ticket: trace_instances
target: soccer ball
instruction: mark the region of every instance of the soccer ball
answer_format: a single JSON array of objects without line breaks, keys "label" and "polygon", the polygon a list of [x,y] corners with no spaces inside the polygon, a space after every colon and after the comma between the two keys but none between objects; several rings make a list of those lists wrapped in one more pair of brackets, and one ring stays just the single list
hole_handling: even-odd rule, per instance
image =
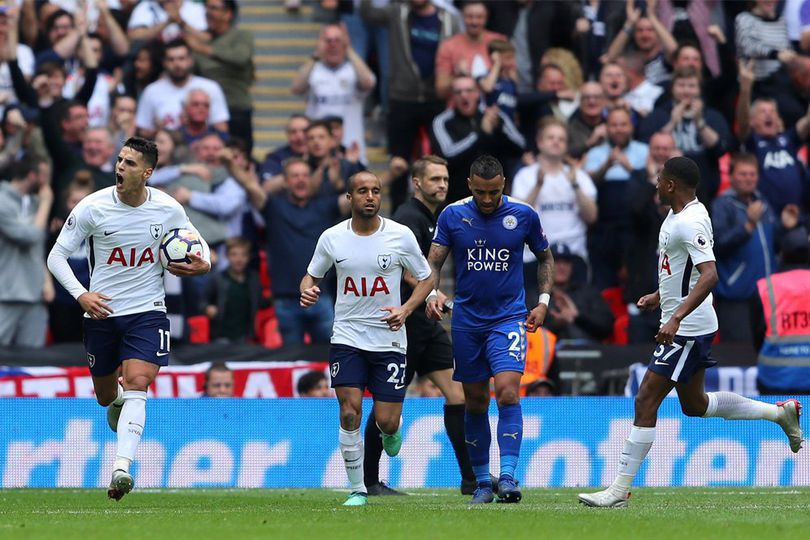
[{"label": "soccer ball", "polygon": [[193,253],[202,257],[203,251],[202,243],[199,237],[195,232],[185,229],[172,229],[162,239],[159,249],[159,257],[161,265],[166,269],[170,263],[191,263],[188,253]]}]

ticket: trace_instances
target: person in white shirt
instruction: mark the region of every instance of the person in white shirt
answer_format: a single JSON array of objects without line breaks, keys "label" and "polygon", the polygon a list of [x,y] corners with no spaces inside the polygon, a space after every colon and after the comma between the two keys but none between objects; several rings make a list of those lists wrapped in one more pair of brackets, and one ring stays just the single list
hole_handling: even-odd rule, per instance
[{"label": "person in white shirt", "polygon": [[168,43],[183,36],[184,32],[205,32],[207,28],[204,5],[190,0],[142,0],[134,8],[128,22],[127,31],[128,37],[134,41],[146,42],[158,39],[164,43]]},{"label": "person in white shirt", "polygon": [[220,132],[227,133],[230,116],[224,94],[219,84],[212,80],[192,75],[193,59],[189,48],[181,39],[166,45],[163,65],[165,72],[164,76],[146,87],[139,100],[136,115],[136,124],[139,134],[146,138],[152,138],[158,129],[179,130],[182,125],[181,116],[186,95],[193,89],[201,89],[210,97],[210,105],[208,123]]},{"label": "person in white shirt", "polygon": [[349,37],[344,28],[337,24],[327,24],[322,28],[316,50],[312,57],[304,63],[291,84],[291,92],[296,95],[307,95],[306,117],[316,120],[331,116],[343,117],[343,144],[347,149],[357,145],[360,150],[360,161],[366,163],[363,115],[363,104],[366,97],[375,87],[376,79],[372,71],[350,46]]},{"label": "person in white shirt", "polygon": [[718,327],[717,319],[713,308],[711,291],[718,279],[713,250],[712,226],[707,210],[697,199],[696,192],[700,177],[699,168],[693,160],[679,156],[667,160],[658,178],[657,191],[662,203],[672,206],[659,232],[658,291],[640,298],[637,304],[640,309],[654,309],[661,304],[661,326],[656,336],[657,344],[635,401],[635,414],[632,428],[622,451],[616,478],[608,489],[594,493],[579,495],[579,502],[591,507],[626,507],[632,482],[655,439],[655,428],[658,410],[663,400],[674,387],[677,393],[682,410],[687,416],[718,417],[730,420],[748,420],[763,419],[779,424],[787,436],[791,450],[795,453],[801,448],[802,432],[799,422],[801,405],[794,399],[772,404],[749,399],[730,392],[704,392],[705,370],[717,364],[711,357],[711,344]]},{"label": "person in white shirt", "polygon": [[[84,312],[84,342],[97,401],[107,408],[108,425],[117,433],[117,450],[108,496],[118,501],[133,488],[133,479],[129,470],[144,428],[147,390],[162,366],[167,365],[170,348],[162,266],[158,254],[163,235],[173,229],[182,228],[197,232],[180,205],[168,195],[145,185],[157,161],[157,148],[152,141],[134,137],[127,141],[118,156],[115,168],[115,186],[99,190],[78,203],[67,219],[48,258],[48,268],[65,289],[77,300]],[[200,253],[189,253],[190,263],[171,263],[169,272],[178,276],[194,276],[206,273],[210,270],[210,256],[207,245],[202,238]],[[89,292],[76,278],[66,260],[83,241],[87,242],[87,252],[91,275]],[[120,367],[123,385],[118,383]]]},{"label": "person in white shirt", "polygon": [[[350,177],[347,197],[351,204],[352,217],[328,229],[320,236],[306,274],[300,284],[300,305],[305,308],[317,303],[320,293],[318,284],[332,266],[336,267],[338,286],[330,354],[332,384],[340,404],[340,422],[339,443],[352,491],[344,506],[364,506],[368,498],[363,475],[363,444],[360,432],[363,391],[368,388],[374,399],[374,416],[383,437],[383,446],[389,456],[397,455],[402,443],[400,429],[402,405],[405,391],[407,337],[404,323],[408,316],[424,301],[431,289],[431,271],[412,231],[405,226],[378,215],[381,199],[381,182],[373,173],[362,171]],[[405,269],[419,282],[405,305],[400,305],[400,283]]]},{"label": "person in white shirt", "polygon": [[[596,200],[597,190],[589,175],[582,170],[566,163],[567,149],[567,128],[565,123],[553,117],[547,117],[538,126],[536,142],[541,154],[536,162],[520,169],[514,177],[511,195],[533,206],[541,216],[545,233],[557,243],[565,245],[585,266],[588,262],[587,241],[587,227],[596,222],[598,215]],[[528,248],[524,252],[524,264],[533,264],[537,260]],[[536,269],[526,269],[524,276],[536,279]],[[577,273],[587,274],[587,267],[576,269]],[[527,290],[537,291],[535,284],[527,284]]]}]

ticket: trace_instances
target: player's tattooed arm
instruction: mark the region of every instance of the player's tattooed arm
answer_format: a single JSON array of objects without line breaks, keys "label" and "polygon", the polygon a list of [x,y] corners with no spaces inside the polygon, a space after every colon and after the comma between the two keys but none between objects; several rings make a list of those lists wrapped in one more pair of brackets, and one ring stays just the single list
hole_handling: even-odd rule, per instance
[{"label": "player's tattooed arm", "polygon": [[550,249],[546,249],[546,250],[534,253],[538,260],[538,292],[541,294],[546,293],[550,293],[553,285],[554,259]]},{"label": "player's tattooed arm", "polygon": [[[553,285],[554,261],[551,250],[547,248],[546,250],[534,252],[538,260],[538,288],[541,295],[550,293]],[[526,321],[526,331],[533,332],[542,325],[546,315],[548,307],[547,303],[542,303],[538,301],[537,305],[529,314]]]},{"label": "player's tattooed arm", "polygon": [[[441,269],[450,251],[450,247],[432,243],[427,259],[431,269],[431,274],[430,281],[434,290],[439,291]],[[427,298],[426,314],[428,318],[436,320],[442,319],[442,307],[440,303],[438,294],[431,293]]]},{"label": "player's tattooed arm", "polygon": [[300,304],[302,308],[307,308],[313,305],[319,300],[320,290],[318,286],[322,278],[316,278],[307,273],[302,279],[299,287],[300,295]]}]

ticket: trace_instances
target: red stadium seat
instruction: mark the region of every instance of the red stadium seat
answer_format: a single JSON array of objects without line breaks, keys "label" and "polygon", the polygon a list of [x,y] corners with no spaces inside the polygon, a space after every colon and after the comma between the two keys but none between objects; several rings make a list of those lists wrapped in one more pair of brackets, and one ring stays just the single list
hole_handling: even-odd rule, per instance
[{"label": "red stadium seat", "polygon": [[623,291],[621,287],[615,287],[604,289],[601,293],[614,316],[614,327],[612,336],[604,341],[607,343],[625,345],[628,343],[628,333],[629,317],[626,305],[623,298]]},{"label": "red stadium seat", "polygon": [[189,335],[188,337],[189,343],[198,344],[210,343],[210,321],[206,315],[199,315],[186,318],[189,329]]}]

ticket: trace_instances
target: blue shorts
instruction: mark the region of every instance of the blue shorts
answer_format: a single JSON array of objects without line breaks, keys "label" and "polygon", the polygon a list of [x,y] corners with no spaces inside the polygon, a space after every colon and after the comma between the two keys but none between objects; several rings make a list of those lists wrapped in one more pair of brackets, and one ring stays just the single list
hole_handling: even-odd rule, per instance
[{"label": "blue shorts", "polygon": [[452,330],[452,345],[455,365],[453,379],[465,383],[472,383],[485,381],[496,374],[505,371],[511,371],[523,373],[525,364],[526,346],[525,326],[523,320],[514,320],[501,323],[492,329],[481,331]]},{"label": "blue shorts", "polygon": [[672,345],[658,344],[651,358],[648,369],[677,383],[687,383],[697,371],[712,367],[718,363],[711,358],[711,346],[715,333],[699,336],[675,336]]},{"label": "blue shorts", "polygon": [[376,401],[400,403],[404,401],[407,386],[405,382],[406,372],[406,358],[405,354],[393,351],[377,352],[366,351],[343,344],[332,344],[330,348],[329,360],[330,364],[331,384],[332,388],[341,387],[353,387],[363,390],[368,389]]},{"label": "blue shorts", "polygon": [[84,342],[90,371],[93,376],[104,376],[114,373],[124,360],[133,359],[143,360],[162,366],[167,366],[170,347],[169,338],[170,323],[165,313],[157,310],[141,313],[116,317],[99,320],[84,318]]}]

